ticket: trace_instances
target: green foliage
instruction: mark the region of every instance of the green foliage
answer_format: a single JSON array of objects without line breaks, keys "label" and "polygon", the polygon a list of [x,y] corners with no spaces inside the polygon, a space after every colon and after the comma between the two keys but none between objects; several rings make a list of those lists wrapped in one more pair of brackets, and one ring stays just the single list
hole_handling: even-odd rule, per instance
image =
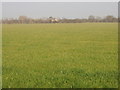
[{"label": "green foliage", "polygon": [[117,38],[117,34],[118,32],[117,27],[117,23],[82,23],[80,24],[10,24],[12,25],[7,24],[3,25],[3,88],[59,88],[118,88],[118,58],[117,51],[118,53]]}]

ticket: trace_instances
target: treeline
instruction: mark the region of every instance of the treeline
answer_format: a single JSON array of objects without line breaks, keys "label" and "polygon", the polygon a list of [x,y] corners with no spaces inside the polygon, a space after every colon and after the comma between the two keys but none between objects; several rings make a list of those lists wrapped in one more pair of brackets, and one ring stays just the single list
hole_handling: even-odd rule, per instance
[{"label": "treeline", "polygon": [[74,19],[60,18],[48,17],[50,18],[43,18],[37,19],[29,18],[26,16],[19,16],[19,18],[15,19],[14,18],[8,19],[4,19],[0,21],[1,22],[4,24],[27,24],[42,23],[77,23],[92,22],[118,22],[118,18],[117,18],[113,16],[109,15],[105,17],[104,18],[92,16],[87,17],[89,18],[81,19],[78,18]]}]

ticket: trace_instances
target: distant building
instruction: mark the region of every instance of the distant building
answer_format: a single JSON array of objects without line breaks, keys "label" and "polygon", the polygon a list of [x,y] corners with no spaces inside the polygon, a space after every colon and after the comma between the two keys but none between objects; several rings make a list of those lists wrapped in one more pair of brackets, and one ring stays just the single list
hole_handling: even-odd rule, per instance
[{"label": "distant building", "polygon": [[51,23],[57,23],[59,20],[57,18],[49,17],[50,24]]}]

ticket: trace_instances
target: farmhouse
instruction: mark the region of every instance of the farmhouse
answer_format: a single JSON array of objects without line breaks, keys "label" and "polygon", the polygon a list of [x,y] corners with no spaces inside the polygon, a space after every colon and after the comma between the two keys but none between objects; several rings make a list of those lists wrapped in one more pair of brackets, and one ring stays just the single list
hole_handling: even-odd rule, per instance
[{"label": "farmhouse", "polygon": [[50,23],[57,23],[59,20],[57,18],[49,17]]}]

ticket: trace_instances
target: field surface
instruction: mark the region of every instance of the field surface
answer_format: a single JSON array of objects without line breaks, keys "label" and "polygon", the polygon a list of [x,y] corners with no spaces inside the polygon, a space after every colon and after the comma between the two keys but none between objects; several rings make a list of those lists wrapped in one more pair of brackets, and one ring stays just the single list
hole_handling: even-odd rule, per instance
[{"label": "field surface", "polygon": [[82,23],[78,24],[13,24],[9,24],[3,25],[3,81],[3,88],[59,88],[118,88],[118,83],[117,81],[118,77],[118,58],[117,51],[118,53],[117,36],[118,31],[117,28],[117,23]]}]

